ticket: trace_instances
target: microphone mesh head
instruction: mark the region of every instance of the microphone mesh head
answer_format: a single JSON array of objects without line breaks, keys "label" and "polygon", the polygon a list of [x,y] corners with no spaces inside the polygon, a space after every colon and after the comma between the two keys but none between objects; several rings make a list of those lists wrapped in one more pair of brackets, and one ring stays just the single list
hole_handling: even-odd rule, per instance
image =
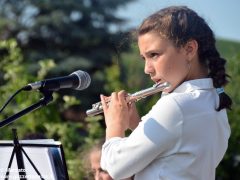
[{"label": "microphone mesh head", "polygon": [[74,89],[78,90],[82,90],[88,88],[89,84],[90,86],[91,80],[90,75],[86,72],[79,70],[72,73],[73,74],[74,74],[78,76],[79,80],[79,86]]}]

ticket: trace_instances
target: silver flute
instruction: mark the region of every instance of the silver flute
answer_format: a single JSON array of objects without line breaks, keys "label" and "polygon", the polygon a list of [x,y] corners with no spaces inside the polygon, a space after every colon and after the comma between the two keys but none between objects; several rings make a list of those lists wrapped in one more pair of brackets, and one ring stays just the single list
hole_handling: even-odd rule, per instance
[{"label": "silver flute", "polygon": [[[152,95],[170,87],[170,84],[167,82],[163,83],[157,83],[155,84],[151,87],[137,92],[132,94],[128,94],[127,97],[127,102],[129,103],[135,101],[135,102],[148,96]],[[101,101],[92,105],[92,109],[87,110],[86,112],[87,116],[94,116],[99,114],[103,112],[103,109]],[[108,104],[111,101],[107,101]]]}]

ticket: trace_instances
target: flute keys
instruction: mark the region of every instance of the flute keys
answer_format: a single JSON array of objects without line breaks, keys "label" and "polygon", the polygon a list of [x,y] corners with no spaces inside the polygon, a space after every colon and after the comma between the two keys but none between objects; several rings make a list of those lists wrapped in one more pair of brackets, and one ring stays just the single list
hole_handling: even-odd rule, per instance
[{"label": "flute keys", "polygon": [[99,102],[94,104],[93,103],[92,108],[97,110],[102,108],[102,104],[103,103]]}]

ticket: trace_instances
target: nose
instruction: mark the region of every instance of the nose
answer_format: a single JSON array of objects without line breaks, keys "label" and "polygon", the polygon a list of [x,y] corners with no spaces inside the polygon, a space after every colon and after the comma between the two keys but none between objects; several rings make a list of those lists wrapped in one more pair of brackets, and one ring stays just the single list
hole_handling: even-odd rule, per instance
[{"label": "nose", "polygon": [[145,74],[152,74],[153,70],[153,67],[151,61],[146,59],[145,61],[145,65],[144,70]]},{"label": "nose", "polygon": [[100,175],[101,174],[97,171],[95,175],[94,180],[101,180]]}]

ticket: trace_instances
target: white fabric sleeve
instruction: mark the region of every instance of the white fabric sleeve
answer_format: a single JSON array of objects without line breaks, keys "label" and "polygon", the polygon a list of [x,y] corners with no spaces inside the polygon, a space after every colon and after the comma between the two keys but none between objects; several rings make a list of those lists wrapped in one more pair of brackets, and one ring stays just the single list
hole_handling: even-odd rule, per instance
[{"label": "white fabric sleeve", "polygon": [[183,117],[180,109],[173,97],[165,96],[158,101],[152,108],[150,112],[142,118],[142,121],[135,130],[131,133],[129,137],[124,138],[116,137],[110,139],[105,142],[102,148],[101,166],[105,171],[106,169],[113,179],[121,179],[129,177],[144,169],[150,163],[155,159],[158,158],[169,155],[178,149],[178,145],[180,142],[182,130]]}]

